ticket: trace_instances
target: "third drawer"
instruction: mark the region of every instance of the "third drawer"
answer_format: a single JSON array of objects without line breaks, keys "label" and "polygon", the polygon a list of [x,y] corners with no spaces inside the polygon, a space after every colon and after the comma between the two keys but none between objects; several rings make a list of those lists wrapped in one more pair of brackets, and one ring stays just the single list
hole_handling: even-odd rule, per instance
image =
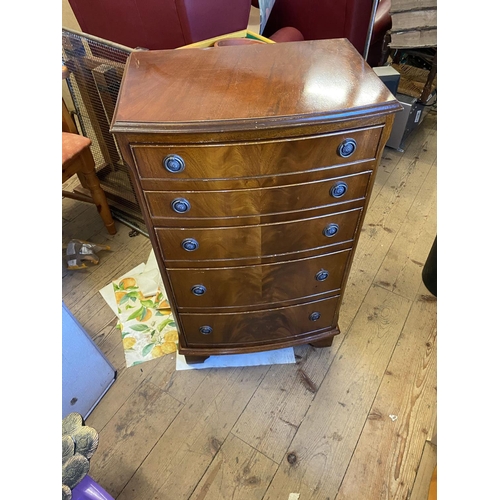
[{"label": "third drawer", "polygon": [[245,259],[253,262],[256,258],[264,262],[282,260],[288,256],[299,258],[301,255],[291,255],[317,248],[332,248],[336,245],[352,241],[355,236],[363,209],[361,207],[352,210],[287,222],[231,227],[197,228],[159,228],[155,229],[166,267],[213,267],[229,260],[240,260],[239,264],[243,265]]}]

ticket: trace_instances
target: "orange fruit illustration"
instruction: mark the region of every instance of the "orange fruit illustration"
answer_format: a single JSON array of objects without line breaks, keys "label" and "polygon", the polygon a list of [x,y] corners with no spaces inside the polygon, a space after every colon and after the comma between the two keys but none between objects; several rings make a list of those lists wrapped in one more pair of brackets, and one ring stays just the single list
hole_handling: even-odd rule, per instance
[{"label": "orange fruit illustration", "polygon": [[127,277],[129,278],[124,278],[124,279],[120,281],[119,286],[122,288],[127,289],[136,286],[136,280],[133,278]]},{"label": "orange fruit illustration", "polygon": [[159,308],[158,313],[159,313],[163,315],[167,315],[171,314],[171,309],[164,309],[160,310]]},{"label": "orange fruit illustration", "polygon": [[141,317],[137,317],[137,320],[141,322],[145,322],[149,320],[152,316],[152,312],[151,309],[147,309],[147,310],[145,314],[141,320]]}]

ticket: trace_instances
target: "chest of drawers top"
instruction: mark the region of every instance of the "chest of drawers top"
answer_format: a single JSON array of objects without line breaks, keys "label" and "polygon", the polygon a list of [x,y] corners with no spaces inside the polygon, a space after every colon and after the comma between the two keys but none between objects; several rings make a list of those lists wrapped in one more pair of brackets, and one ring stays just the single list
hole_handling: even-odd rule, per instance
[{"label": "chest of drawers top", "polygon": [[218,48],[147,51],[134,52],[128,59],[111,128],[112,132],[168,133],[173,134],[193,132],[217,133],[271,129],[289,126],[300,126],[352,120],[391,113],[401,106],[387,88],[346,39],[334,39]]}]

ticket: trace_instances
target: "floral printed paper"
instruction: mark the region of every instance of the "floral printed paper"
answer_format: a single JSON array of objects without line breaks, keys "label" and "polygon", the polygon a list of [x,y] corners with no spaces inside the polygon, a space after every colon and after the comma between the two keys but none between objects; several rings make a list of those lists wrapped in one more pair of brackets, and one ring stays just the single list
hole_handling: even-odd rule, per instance
[{"label": "floral printed paper", "polygon": [[121,332],[127,368],[177,351],[178,339],[177,328],[166,296],[159,286],[156,295],[147,297],[143,293],[138,284],[137,276],[127,276],[113,282],[113,289],[118,309],[119,322],[117,326]]}]

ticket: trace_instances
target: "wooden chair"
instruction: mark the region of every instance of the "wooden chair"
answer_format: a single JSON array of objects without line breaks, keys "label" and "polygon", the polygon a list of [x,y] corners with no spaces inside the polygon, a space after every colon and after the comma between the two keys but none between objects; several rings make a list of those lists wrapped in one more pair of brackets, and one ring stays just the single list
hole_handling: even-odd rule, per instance
[{"label": "wooden chair", "polygon": [[101,186],[95,170],[95,165],[92,154],[90,150],[91,140],[78,134],[66,132],[62,132],[62,183],[64,183],[74,175],[78,174],[81,184],[90,191],[91,196],[87,196],[83,194],[66,191],[62,191],[63,196],[89,203],[94,203],[107,229],[109,234],[116,234],[116,229],[105,194]]},{"label": "wooden chair", "polygon": [[[63,99],[62,102],[62,182],[63,184],[74,175],[78,175],[82,187],[90,191],[90,196],[83,194],[62,190],[63,197],[66,197],[89,203],[94,203],[107,229],[109,234],[116,234],[116,229],[107,200],[105,193],[101,186],[95,170],[95,163],[92,154],[90,150],[91,140],[79,134]],[[68,70],[64,65],[62,68],[62,79],[68,78]]]}]

